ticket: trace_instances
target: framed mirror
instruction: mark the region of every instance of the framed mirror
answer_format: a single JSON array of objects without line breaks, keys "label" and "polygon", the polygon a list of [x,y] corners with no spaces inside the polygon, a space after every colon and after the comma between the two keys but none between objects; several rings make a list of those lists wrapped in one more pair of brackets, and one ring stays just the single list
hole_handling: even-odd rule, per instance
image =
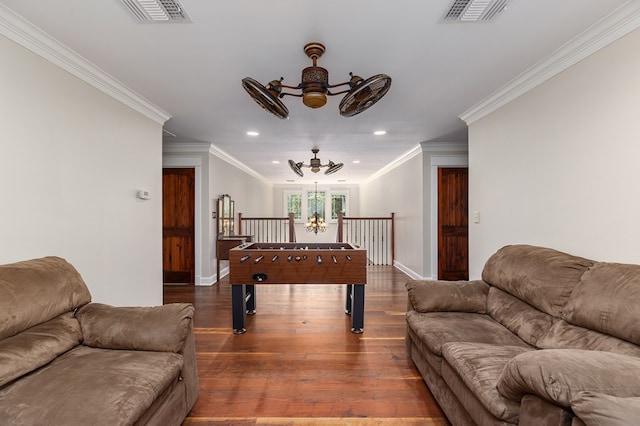
[{"label": "framed mirror", "polygon": [[234,214],[234,202],[227,193],[218,198],[217,207],[217,217],[218,237],[226,237],[234,235],[234,227],[235,223]]}]

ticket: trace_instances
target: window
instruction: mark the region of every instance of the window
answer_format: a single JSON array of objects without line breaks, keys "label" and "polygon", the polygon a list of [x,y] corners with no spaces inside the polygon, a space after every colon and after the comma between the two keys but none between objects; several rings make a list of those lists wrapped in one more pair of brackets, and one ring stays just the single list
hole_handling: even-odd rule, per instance
[{"label": "window", "polygon": [[291,192],[286,194],[286,214],[290,213],[294,213],[294,220],[298,221],[302,220],[302,193],[298,192]]},{"label": "window", "polygon": [[349,209],[349,190],[318,190],[317,195],[317,205],[315,197],[316,193],[314,188],[310,190],[285,190],[283,193],[283,207],[286,215],[293,213],[295,222],[306,222],[316,211],[316,204],[318,215],[328,222],[336,222],[341,211],[344,215],[348,215]]},{"label": "window", "polygon": [[317,212],[320,217],[326,220],[325,213],[325,191],[318,191],[316,194],[315,190],[313,191],[307,191],[307,217],[311,217],[313,215]]},{"label": "window", "polygon": [[341,194],[331,193],[331,220],[338,220],[338,214],[341,213],[346,216],[347,194]]}]

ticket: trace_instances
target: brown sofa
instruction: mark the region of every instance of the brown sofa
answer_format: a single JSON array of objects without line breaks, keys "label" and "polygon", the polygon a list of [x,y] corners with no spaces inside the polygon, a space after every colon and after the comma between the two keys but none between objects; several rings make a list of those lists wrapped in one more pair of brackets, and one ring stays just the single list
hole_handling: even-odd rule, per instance
[{"label": "brown sofa", "polygon": [[180,425],[197,400],[198,390],[192,317],[194,310],[190,304],[175,304],[153,307],[114,307],[91,302],[91,296],[83,280],[74,267],[61,258],[47,257],[0,266],[0,425],[110,425]]},{"label": "brown sofa", "polygon": [[606,425],[640,424],[640,266],[597,262],[541,247],[514,245],[502,248],[487,260],[480,280],[452,282],[442,281],[409,281],[406,343],[408,353],[451,423],[455,425]]}]

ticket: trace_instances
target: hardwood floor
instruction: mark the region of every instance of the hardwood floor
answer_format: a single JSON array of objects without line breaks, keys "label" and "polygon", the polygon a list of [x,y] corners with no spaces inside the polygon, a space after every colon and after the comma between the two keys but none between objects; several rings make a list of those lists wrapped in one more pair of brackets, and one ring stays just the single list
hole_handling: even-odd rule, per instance
[{"label": "hardwood floor", "polygon": [[185,425],[424,425],[449,425],[410,359],[406,355],[404,339],[407,297],[404,284],[409,278],[394,268],[386,266],[369,266],[365,300],[365,329],[363,334],[357,335],[350,332],[350,317],[344,313],[345,285],[256,285],[257,314],[247,318],[247,334],[237,335],[232,334],[231,291],[227,278],[212,286],[165,285],[163,302],[191,302],[195,307],[194,321],[201,396],[186,421]]}]

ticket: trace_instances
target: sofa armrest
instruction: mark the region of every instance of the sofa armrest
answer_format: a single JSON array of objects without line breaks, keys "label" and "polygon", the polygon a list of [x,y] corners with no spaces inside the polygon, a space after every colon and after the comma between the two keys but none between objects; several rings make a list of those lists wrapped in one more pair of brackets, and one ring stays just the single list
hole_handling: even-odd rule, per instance
[{"label": "sofa armrest", "polygon": [[572,400],[582,391],[596,392],[621,397],[633,397],[640,396],[640,383],[637,379],[640,375],[640,358],[608,352],[573,349],[546,349],[523,353],[508,361],[497,383],[497,389],[502,396],[513,401],[520,401],[525,394],[533,394],[562,407],[570,407]]},{"label": "sofa armrest", "polygon": [[412,309],[418,312],[461,312],[486,313],[487,301],[487,297],[489,289],[489,285],[481,280],[466,281],[418,280],[411,280],[406,283],[406,288],[408,292],[409,304]]},{"label": "sofa armrest", "polygon": [[76,316],[80,324],[83,338],[83,343],[88,346],[107,349],[140,350],[170,352],[180,353],[183,349],[190,331],[194,310],[192,304],[178,303],[152,307],[117,307],[96,303],[90,303],[79,309]]},{"label": "sofa armrest", "polygon": [[574,413],[587,425],[602,425],[619,426],[636,424],[640,418],[640,398],[636,397],[629,397],[625,398],[585,391],[586,392],[579,392],[575,398],[571,400],[571,407]]}]

